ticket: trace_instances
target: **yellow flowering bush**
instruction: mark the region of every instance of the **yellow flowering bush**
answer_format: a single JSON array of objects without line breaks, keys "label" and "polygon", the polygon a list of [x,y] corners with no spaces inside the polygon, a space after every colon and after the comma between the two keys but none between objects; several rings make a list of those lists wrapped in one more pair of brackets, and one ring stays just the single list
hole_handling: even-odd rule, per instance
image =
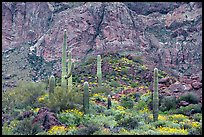
[{"label": "yellow flowering bush", "polygon": [[164,127],[161,126],[155,130],[157,131],[162,135],[187,135],[188,133],[189,132],[185,129],[176,128]]},{"label": "yellow flowering bush", "polygon": [[49,97],[49,94],[47,93],[43,95],[38,98],[38,102],[42,102]]},{"label": "yellow flowering bush", "polygon": [[139,113],[150,113],[150,110],[146,107],[145,107],[141,110],[139,110]]},{"label": "yellow flowering bush", "polygon": [[37,108],[33,109],[34,113],[37,113],[38,112],[40,108]]},{"label": "yellow flowering bush", "polygon": [[63,126],[59,126],[58,125],[51,127],[48,131],[47,130],[48,134],[53,135],[63,135],[69,130],[65,127]]},{"label": "yellow flowering bush", "polygon": [[[167,121],[168,119],[169,118],[163,115],[158,115],[158,120],[163,121]],[[152,121],[153,119],[153,115],[149,115],[149,117]]]},{"label": "yellow flowering bush", "polygon": [[72,113],[76,115],[80,116],[84,115],[82,114],[84,113],[76,109],[69,109],[65,110],[61,113]]},{"label": "yellow flowering bush", "polygon": [[174,121],[172,122],[178,123],[183,121],[187,121],[188,119],[188,117],[182,114],[177,114],[169,116],[169,120]]},{"label": "yellow flowering bush", "polygon": [[198,122],[192,122],[191,125],[193,128],[201,128],[201,124]]}]

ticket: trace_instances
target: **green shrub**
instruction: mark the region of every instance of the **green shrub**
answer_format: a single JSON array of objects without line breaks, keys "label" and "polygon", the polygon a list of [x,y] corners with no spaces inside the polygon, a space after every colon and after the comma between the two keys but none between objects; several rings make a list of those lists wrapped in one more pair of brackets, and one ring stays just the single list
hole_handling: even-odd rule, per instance
[{"label": "green shrub", "polygon": [[139,86],[139,82],[131,82],[130,86],[133,88],[138,87]]},{"label": "green shrub", "polygon": [[119,87],[120,85],[120,83],[114,80],[111,80],[110,85],[112,87]]},{"label": "green shrub", "polygon": [[57,115],[58,118],[61,123],[62,121],[62,123],[67,125],[68,126],[79,126],[81,122],[83,113],[75,109],[70,109],[72,110],[68,110]]},{"label": "green shrub", "polygon": [[68,109],[72,109],[77,108],[79,109],[82,108],[83,101],[83,97],[82,92],[74,92],[75,89],[74,88],[70,91],[67,91],[63,89],[60,87],[56,87],[53,94],[49,95],[51,96],[43,102],[45,106],[46,106],[52,110],[52,111],[57,112]]},{"label": "green shrub", "polygon": [[200,122],[201,122],[202,118],[202,114],[201,113],[197,113],[192,116],[195,121]]},{"label": "green shrub", "polygon": [[163,111],[167,111],[171,109],[175,109],[177,104],[176,99],[176,97],[172,96],[166,96],[161,99],[161,103],[160,110]]},{"label": "green shrub", "polygon": [[8,126],[8,123],[5,123],[2,127],[2,135],[13,135],[13,130],[11,126]]},{"label": "green shrub", "polygon": [[121,106],[125,107],[126,108],[130,108],[128,109],[133,108],[134,104],[134,103],[133,99],[127,96],[122,96],[121,99]]},{"label": "green shrub", "polygon": [[199,99],[195,93],[190,92],[188,93],[187,93],[183,95],[180,96],[179,101],[183,101],[181,100],[186,101],[190,103],[195,104],[199,103]]},{"label": "green shrub", "polygon": [[203,111],[201,109],[202,105],[200,104],[191,104],[189,105],[184,107],[184,106],[179,107],[181,108],[176,109],[174,113],[188,115],[190,115],[193,109],[194,113],[200,113]]},{"label": "green shrub", "polygon": [[33,125],[32,122],[33,117],[28,117],[30,118],[25,118],[22,120],[17,123],[19,124],[17,124],[15,129],[13,130],[14,134],[19,135],[35,135],[39,132],[41,132],[44,130],[40,127],[39,123],[37,123]]},{"label": "green shrub", "polygon": [[123,75],[127,75],[128,73],[128,68],[126,66],[125,68],[121,68],[121,72]]},{"label": "green shrub", "polygon": [[98,87],[93,87],[91,91],[92,94],[99,93],[106,93],[104,94],[109,95],[111,90],[110,89],[108,86],[100,86]]},{"label": "green shrub", "polygon": [[2,95],[2,105],[3,111],[7,112],[8,113],[12,111],[13,111],[14,108],[21,109],[28,107],[26,106],[37,107],[39,104],[37,98],[42,95],[45,94],[45,84],[39,83],[27,82],[22,81],[14,88],[6,92],[3,92]]},{"label": "green shrub", "polygon": [[118,126],[127,127],[125,128],[133,129],[138,127],[140,119],[139,117],[130,115],[131,116],[125,115],[126,116],[118,121]]}]

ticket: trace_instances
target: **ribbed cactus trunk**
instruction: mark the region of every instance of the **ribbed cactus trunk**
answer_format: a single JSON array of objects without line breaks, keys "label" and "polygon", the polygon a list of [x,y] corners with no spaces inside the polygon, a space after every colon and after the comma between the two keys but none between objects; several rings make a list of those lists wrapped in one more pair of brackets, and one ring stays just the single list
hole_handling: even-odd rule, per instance
[{"label": "ribbed cactus trunk", "polygon": [[[72,60],[71,62],[72,56],[71,51],[69,51],[68,56],[68,74],[73,72],[71,70],[72,64]],[[72,88],[72,73],[68,79],[68,90],[71,90]]]},{"label": "ribbed cactus trunk", "polygon": [[97,74],[98,82],[98,86],[102,86],[102,77],[101,64],[101,57],[99,54],[97,57]]},{"label": "ribbed cactus trunk", "polygon": [[66,73],[66,51],[67,43],[67,39],[66,28],[64,31],[64,41],[62,51],[62,70],[61,83],[61,87],[64,89],[68,88],[67,87],[67,80],[65,79]]},{"label": "ribbed cactus trunk", "polygon": [[52,74],[52,76],[50,76],[49,81],[49,94],[50,94],[54,93],[55,83],[55,78]]},{"label": "ribbed cactus trunk", "polygon": [[88,82],[84,82],[84,90],[83,103],[84,114],[88,114],[89,112],[89,86]]},{"label": "ribbed cactus trunk", "polygon": [[111,101],[111,97],[112,96],[108,95],[108,107],[107,107],[109,110],[112,104]]},{"label": "ribbed cactus trunk", "polygon": [[158,70],[156,67],[154,70],[154,80],[153,95],[153,119],[154,121],[158,121],[158,110],[159,104],[158,89]]}]

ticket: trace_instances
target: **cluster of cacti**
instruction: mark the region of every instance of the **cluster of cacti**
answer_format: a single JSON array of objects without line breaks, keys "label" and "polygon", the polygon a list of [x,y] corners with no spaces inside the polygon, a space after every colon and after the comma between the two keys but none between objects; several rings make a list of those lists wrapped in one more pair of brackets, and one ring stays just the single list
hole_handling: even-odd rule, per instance
[{"label": "cluster of cacti", "polygon": [[62,70],[61,81],[61,85],[63,89],[66,89],[67,87],[67,80],[65,79],[66,73],[66,51],[67,43],[67,39],[66,28],[64,31],[64,41],[62,51],[62,64],[61,62],[62,66]]},{"label": "cluster of cacti", "polygon": [[84,114],[90,113],[89,112],[89,86],[88,82],[84,82],[84,88],[83,101],[83,106]]},{"label": "cluster of cacti", "polygon": [[156,67],[154,70],[154,78],[153,93],[153,119],[154,121],[158,121],[158,110],[159,104],[158,89],[158,70]]},{"label": "cluster of cacti", "polygon": [[49,94],[55,93],[54,92],[55,84],[55,78],[52,74],[49,79]]},{"label": "cluster of cacti", "polygon": [[98,85],[101,86],[102,86],[102,77],[101,64],[101,57],[99,54],[97,57],[97,73]]},{"label": "cluster of cacti", "polygon": [[112,104],[111,101],[111,97],[112,96],[108,95],[108,107],[107,107],[109,110]]}]

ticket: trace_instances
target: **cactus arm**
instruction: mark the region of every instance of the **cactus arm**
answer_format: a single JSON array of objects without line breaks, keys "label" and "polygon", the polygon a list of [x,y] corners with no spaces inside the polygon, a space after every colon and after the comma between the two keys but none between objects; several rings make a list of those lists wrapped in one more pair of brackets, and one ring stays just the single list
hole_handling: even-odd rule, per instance
[{"label": "cactus arm", "polygon": [[72,63],[71,67],[71,71],[67,74],[69,75],[65,75],[65,79],[66,79],[70,78],[74,69],[74,64]]},{"label": "cactus arm", "polygon": [[156,67],[154,70],[154,87],[153,91],[154,89],[153,94],[153,119],[154,121],[158,121],[158,110],[159,104],[158,89],[158,70]]},{"label": "cactus arm", "polygon": [[67,32],[65,28],[64,33],[64,41],[62,51],[62,72],[61,81],[61,85],[63,89],[66,89],[67,85],[67,82],[65,78],[66,72],[66,54],[67,40],[67,36],[66,32]]},{"label": "cactus arm", "polygon": [[69,72],[68,76],[70,73],[70,76],[68,78],[68,89],[70,89],[71,91],[72,87],[72,60],[71,62],[72,57],[71,50],[68,54],[68,74]]}]

